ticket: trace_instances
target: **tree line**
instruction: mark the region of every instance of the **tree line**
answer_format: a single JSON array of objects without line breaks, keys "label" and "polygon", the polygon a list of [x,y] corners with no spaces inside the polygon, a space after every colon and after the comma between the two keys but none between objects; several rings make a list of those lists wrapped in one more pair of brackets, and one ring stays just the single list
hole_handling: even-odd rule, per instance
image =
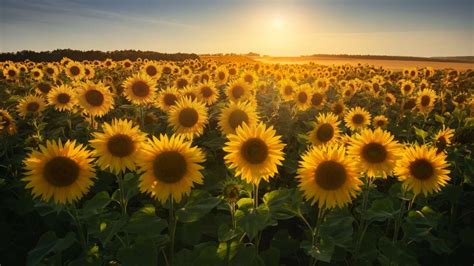
[{"label": "tree line", "polygon": [[16,62],[28,60],[35,62],[55,62],[60,61],[63,57],[67,57],[73,60],[79,61],[88,60],[100,60],[102,61],[108,58],[118,61],[128,59],[133,61],[139,58],[144,59],[155,60],[178,61],[183,61],[187,59],[199,59],[198,55],[191,53],[162,53],[150,51],[127,50],[111,51],[106,52],[93,50],[85,51],[66,49],[58,49],[51,51],[43,51],[39,52],[26,50],[22,51],[5,53],[0,53],[0,61],[5,61],[10,60]]}]

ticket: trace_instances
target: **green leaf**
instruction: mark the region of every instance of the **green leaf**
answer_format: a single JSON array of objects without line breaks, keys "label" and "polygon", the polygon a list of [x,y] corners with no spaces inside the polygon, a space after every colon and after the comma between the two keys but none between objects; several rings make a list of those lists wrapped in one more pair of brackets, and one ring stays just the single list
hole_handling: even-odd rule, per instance
[{"label": "green leaf", "polygon": [[260,265],[263,266],[265,265],[262,259],[258,256],[257,251],[254,246],[248,246],[250,247],[245,247],[238,249],[237,253],[233,259],[231,261],[230,265],[233,266],[247,265],[250,266],[256,266]]},{"label": "green leaf", "polygon": [[81,210],[82,218],[86,218],[97,215],[101,213],[103,213],[104,209],[111,201],[111,199],[107,191],[103,191],[98,193],[93,197],[93,198],[85,202],[84,206]]},{"label": "green leaf", "polygon": [[242,231],[237,228],[236,230],[232,229],[225,223],[224,223],[220,225],[218,229],[218,240],[221,242],[223,242],[231,240],[242,234]]},{"label": "green leaf", "polygon": [[272,217],[273,218],[279,220],[289,219],[295,216],[298,211],[299,203],[301,203],[300,198],[296,195],[295,189],[279,189],[266,193],[263,198],[263,202],[268,208]]},{"label": "green leaf", "polygon": [[321,239],[320,243],[313,245],[308,241],[304,240],[301,243],[300,247],[310,256],[318,260],[329,263],[331,260],[335,248],[334,244],[329,241],[324,241],[326,240]]},{"label": "green leaf", "polygon": [[198,190],[194,190],[187,202],[183,207],[177,210],[176,215],[177,219],[182,222],[187,223],[195,222],[207,214],[215,207],[219,204],[221,200],[215,197],[212,197],[208,192]]},{"label": "green leaf", "polygon": [[445,119],[444,117],[437,114],[435,114],[435,121],[439,122],[439,123],[443,124],[445,123]]},{"label": "green leaf", "polygon": [[395,214],[399,213],[399,209],[395,209],[393,205],[393,201],[389,198],[384,198],[382,199],[378,199],[373,201],[371,207],[366,212],[363,218],[370,221],[385,221],[385,220],[393,218]]},{"label": "green leaf", "polygon": [[52,253],[60,253],[70,247],[76,240],[74,233],[70,232],[66,234],[65,238],[58,238],[54,232],[50,231],[42,235],[36,247],[28,253],[27,261],[27,265],[39,265],[42,259],[46,256]]},{"label": "green leaf", "polygon": [[118,250],[117,256],[123,266],[136,266],[134,265],[146,266],[148,265],[153,266],[157,265],[158,250],[155,246],[154,242],[151,240],[145,240],[147,241],[137,243],[129,247],[122,248]]},{"label": "green leaf", "polygon": [[394,243],[386,237],[382,237],[379,241],[378,245],[380,252],[378,260],[382,265],[392,266],[393,265],[398,265],[402,266],[407,265],[418,265],[416,257],[410,254],[407,249],[402,247],[398,242]]},{"label": "green leaf", "polygon": [[237,223],[244,231],[251,240],[256,236],[258,232],[263,230],[267,226],[270,221],[270,213],[267,207],[261,204],[258,208],[247,213],[243,211],[239,210],[236,211],[236,215]]},{"label": "green leaf", "polygon": [[345,247],[349,247],[352,241],[353,232],[353,228],[352,224],[354,221],[354,219],[350,213],[346,210],[339,210],[337,209],[330,212],[327,216],[325,220],[321,225],[320,230],[320,235],[322,239],[329,241],[333,243],[338,246]]},{"label": "green leaf", "polygon": [[232,260],[235,256],[237,252],[238,248],[242,246],[238,241],[229,241],[225,242],[221,242],[217,250],[217,253],[220,259],[225,261]]},{"label": "green leaf", "polygon": [[156,215],[154,206],[150,204],[146,205],[138,211],[134,213],[128,222],[123,229],[126,233],[135,234],[145,238],[151,238],[158,237],[165,228],[167,228],[167,222]]},{"label": "green leaf", "polygon": [[422,138],[422,140],[425,140],[428,135],[428,132],[423,130],[423,129],[418,128],[415,126],[414,125],[415,133],[416,135]]}]

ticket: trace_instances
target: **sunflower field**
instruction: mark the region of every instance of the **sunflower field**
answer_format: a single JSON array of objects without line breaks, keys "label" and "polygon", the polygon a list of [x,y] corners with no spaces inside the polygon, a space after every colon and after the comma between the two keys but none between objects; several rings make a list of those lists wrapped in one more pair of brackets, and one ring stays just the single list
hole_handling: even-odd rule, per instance
[{"label": "sunflower field", "polygon": [[0,265],[405,265],[471,265],[474,261],[474,163],[473,158],[474,128],[474,71],[443,70],[428,68],[412,68],[396,71],[368,65],[319,65],[314,63],[294,65],[220,62],[200,59],[179,61],[130,60],[78,61],[64,58],[59,62],[0,62],[0,83]]}]

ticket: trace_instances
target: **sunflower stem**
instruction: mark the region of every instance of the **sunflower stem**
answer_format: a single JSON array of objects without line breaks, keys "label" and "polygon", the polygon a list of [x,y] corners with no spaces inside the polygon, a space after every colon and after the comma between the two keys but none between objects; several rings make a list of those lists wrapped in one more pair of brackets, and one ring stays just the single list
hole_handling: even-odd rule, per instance
[{"label": "sunflower stem", "polygon": [[84,252],[86,252],[87,246],[87,241],[85,237],[82,225],[80,221],[77,209],[75,205],[76,204],[71,204],[72,214],[68,211],[71,216],[74,220],[75,221],[79,237],[80,242]]},{"label": "sunflower stem", "polygon": [[[326,213],[324,208],[319,208],[318,213],[317,221],[315,226],[313,230],[312,231],[312,247],[315,247],[319,242],[319,240],[320,228],[326,214]],[[316,265],[316,264],[318,260],[312,257],[311,256],[311,260],[310,265]]]},{"label": "sunflower stem", "polygon": [[140,117],[140,125],[142,130],[145,130],[144,125],[145,124],[144,121],[144,107],[142,106],[139,107]]},{"label": "sunflower stem", "polygon": [[123,215],[127,215],[127,201],[125,197],[124,186],[124,179],[123,172],[120,172],[117,176],[117,181],[119,189],[119,199],[122,212]]},{"label": "sunflower stem", "polygon": [[394,242],[394,243],[398,240],[398,236],[400,228],[400,224],[404,214],[405,210],[405,203],[403,198],[405,198],[406,192],[406,191],[404,188],[403,191],[402,200],[399,212],[399,214],[395,220],[394,225],[394,232],[392,242]]},{"label": "sunflower stem", "polygon": [[258,192],[259,184],[257,183],[258,184],[254,184],[253,186],[254,194],[253,192],[254,198],[254,209],[256,210],[258,206]]},{"label": "sunflower stem", "polygon": [[169,223],[170,229],[169,227],[170,241],[170,258],[169,256],[170,265],[173,265],[174,253],[175,238],[176,226],[176,219],[174,209],[174,201],[173,197],[170,197],[169,219]]},{"label": "sunflower stem", "polygon": [[366,187],[364,191],[363,192],[363,198],[361,215],[360,219],[361,219],[358,231],[358,236],[359,236],[356,243],[356,247],[354,257],[355,255],[355,261],[359,260],[358,259],[361,244],[363,240],[363,238],[368,227],[368,225],[365,220],[363,216],[365,213],[367,209],[369,195],[371,183],[372,183],[373,179],[365,175],[365,181]]}]

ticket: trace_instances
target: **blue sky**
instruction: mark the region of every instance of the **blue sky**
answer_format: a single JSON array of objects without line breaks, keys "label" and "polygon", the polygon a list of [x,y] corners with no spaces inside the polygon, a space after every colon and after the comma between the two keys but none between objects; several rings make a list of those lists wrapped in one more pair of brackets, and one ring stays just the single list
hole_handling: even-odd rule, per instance
[{"label": "blue sky", "polygon": [[113,0],[108,1],[100,0],[71,1],[61,0],[0,0],[0,51],[35,50],[50,50],[60,48],[111,50],[120,49],[135,49],[168,52],[189,52],[200,53],[233,52],[242,53],[251,51],[274,55],[295,55],[319,53],[378,54],[424,56],[474,55],[474,0],[266,0],[175,0],[163,1],[139,0],[135,1]]}]

